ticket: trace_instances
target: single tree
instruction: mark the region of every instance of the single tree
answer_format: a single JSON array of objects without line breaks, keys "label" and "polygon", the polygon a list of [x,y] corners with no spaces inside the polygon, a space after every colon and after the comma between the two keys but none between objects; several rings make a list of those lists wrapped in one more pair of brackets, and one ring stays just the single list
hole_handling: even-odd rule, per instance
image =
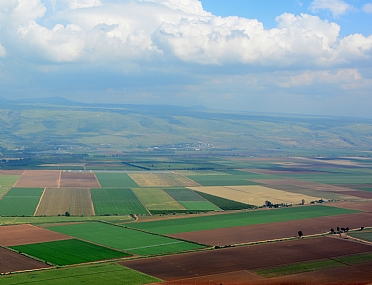
[{"label": "single tree", "polygon": [[300,239],[303,235],[303,232],[302,231],[298,231],[298,236]]}]

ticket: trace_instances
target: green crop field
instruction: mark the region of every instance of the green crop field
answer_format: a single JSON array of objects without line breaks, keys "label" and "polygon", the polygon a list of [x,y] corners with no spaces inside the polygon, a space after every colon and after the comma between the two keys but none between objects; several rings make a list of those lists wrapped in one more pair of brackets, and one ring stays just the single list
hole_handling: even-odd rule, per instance
[{"label": "green crop field", "polygon": [[366,240],[372,242],[372,231],[367,231],[369,232],[356,232],[350,233],[351,236],[361,239]]},{"label": "green crop field", "polygon": [[136,285],[160,282],[161,280],[144,274],[139,272],[114,263],[106,264],[70,267],[60,268],[48,270],[29,272],[18,274],[4,275],[0,276],[0,284],[5,285],[22,285],[26,284],[49,285],[64,285],[79,284],[100,285],[104,284],[117,285]]},{"label": "green crop field", "polygon": [[1,187],[12,186],[17,182],[20,176],[21,175],[0,175],[0,185]]},{"label": "green crop field", "polygon": [[137,214],[149,214],[149,213],[134,193],[130,189],[126,188],[91,188],[91,195],[96,215],[107,215],[105,214],[114,215]]},{"label": "green crop field", "polygon": [[238,226],[244,226],[258,224],[264,224],[274,222],[278,222],[302,219],[345,214],[359,212],[357,211],[319,205],[312,206],[296,207],[274,209],[269,211],[265,210],[260,210],[227,214],[222,214],[207,216],[158,221],[133,223],[129,226],[136,228],[160,234],[170,234],[203,230],[208,230],[222,228],[226,228]]},{"label": "green crop field", "polygon": [[168,189],[163,189],[166,193],[170,195],[171,197],[177,201],[206,201],[206,199],[197,194],[193,191],[189,189],[185,188],[172,188]]},{"label": "green crop field", "polygon": [[101,260],[122,258],[130,256],[130,254],[97,245],[79,240],[75,239],[71,239],[67,240],[63,240],[15,246],[10,246],[15,250],[22,252],[53,264],[61,266],[96,261]]},{"label": "green crop field", "polygon": [[[249,185],[256,185],[259,183],[252,182],[245,178],[245,176],[235,175],[189,175],[187,177],[195,181],[201,185],[204,186],[230,186]],[[261,175],[259,179],[263,179],[268,176]]]},{"label": "green crop field", "polygon": [[144,255],[162,254],[194,249],[201,248],[201,246],[196,244],[186,242],[166,237],[151,234],[118,226],[110,225],[102,223],[96,223],[92,222],[83,224],[55,226],[48,227],[48,229],[54,231],[86,240],[95,243],[114,248],[135,254]]},{"label": "green crop field", "polygon": [[185,208],[183,207],[164,191],[162,189],[158,188],[132,188],[133,191],[136,195],[149,210],[185,210]]},{"label": "green crop field", "polygon": [[125,173],[116,173],[112,172],[112,173],[99,172],[95,172],[95,174],[102,188],[103,187],[118,187],[123,188],[138,187],[138,185]]},{"label": "green crop field", "polygon": [[256,208],[256,206],[251,205],[227,199],[209,194],[197,191],[194,192],[203,197],[218,207],[223,210],[236,210],[249,209]]},{"label": "green crop field", "polygon": [[180,201],[179,203],[186,209],[190,211],[222,211],[220,208],[208,201]]},{"label": "green crop field", "polygon": [[285,174],[284,176],[288,178],[298,179],[299,180],[303,180],[320,183],[327,184],[345,184],[347,187],[347,184],[359,184],[372,183],[372,176],[370,175],[354,175],[334,174]]},{"label": "green crop field", "polygon": [[0,200],[1,198],[2,197],[8,192],[11,187],[0,187]]},{"label": "green crop field", "polygon": [[0,216],[33,216],[36,208],[38,204],[44,189],[40,188],[12,188],[0,201]]}]

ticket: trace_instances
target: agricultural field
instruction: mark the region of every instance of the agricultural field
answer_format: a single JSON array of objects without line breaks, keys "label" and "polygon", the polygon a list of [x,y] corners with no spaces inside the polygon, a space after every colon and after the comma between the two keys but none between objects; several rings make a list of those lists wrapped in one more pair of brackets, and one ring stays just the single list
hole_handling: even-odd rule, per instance
[{"label": "agricultural field", "polygon": [[[21,270],[47,268],[47,270],[0,276],[0,284],[24,284],[36,280],[38,284],[62,284],[81,282],[87,283],[134,284],[232,284],[272,284],[298,282],[305,279],[320,285],[323,277],[337,285],[341,282],[367,284],[372,282],[372,251],[370,234],[372,206],[370,163],[368,159],[341,158],[333,159],[290,157],[228,156],[210,157],[201,152],[190,158],[187,151],[183,160],[174,155],[168,157],[160,153],[156,156],[126,155],[122,157],[108,151],[109,155],[90,156],[80,160],[80,167],[96,169],[91,171],[73,171],[74,162],[42,162],[36,169],[58,167],[65,170],[0,170],[0,235],[1,255],[13,264],[0,264],[0,273]],[[347,227],[351,229],[347,236],[331,235],[330,228]],[[278,209],[262,206],[268,200]],[[298,239],[298,231],[302,231],[305,237]],[[176,171],[158,171],[168,167]],[[83,263],[100,262],[94,266]],[[54,263],[60,268],[48,268]],[[20,252],[36,258],[25,257]],[[211,167],[203,171],[201,166]],[[355,242],[356,238],[367,240]],[[365,226],[364,231],[357,230]]]},{"label": "agricultural field", "polygon": [[[0,282],[2,285],[31,284],[37,282],[38,285],[60,285],[81,284],[100,285],[104,284],[117,285],[122,285],[124,281],[126,285],[130,285],[147,284],[161,281],[161,280],[114,263],[107,264],[100,264],[84,266],[68,267],[39,271],[29,272],[25,272],[21,274],[13,274],[0,276]],[[5,270],[1,272],[9,272]]]},{"label": "agricultural field", "polygon": [[129,254],[100,246],[90,243],[75,239],[70,239],[66,240],[63,240],[23,245],[13,246],[9,247],[19,252],[25,253],[30,256],[36,257],[36,258],[59,266],[68,265],[110,259],[116,259],[130,256]]},{"label": "agricultural field", "polygon": [[71,187],[75,188],[80,187],[86,188],[95,187],[100,187],[100,185],[98,182],[94,173],[80,172],[63,172],[61,173],[60,182],[60,187],[62,188]]},{"label": "agricultural field", "polygon": [[163,254],[198,249],[203,248],[203,246],[163,236],[150,234],[140,231],[122,227],[100,223],[80,223],[82,224],[70,225],[63,225],[46,227],[50,230],[75,237],[98,244],[112,248],[125,251],[133,254],[146,255]]},{"label": "agricultural field", "polygon": [[303,200],[308,202],[321,199],[318,197],[311,197],[306,195],[288,192],[274,189],[258,185],[252,185],[248,186],[229,186],[221,187],[223,186],[207,187],[194,187],[190,188],[190,189],[212,195],[239,202],[246,204],[254,205],[259,206],[265,205],[265,201],[269,201],[274,204],[301,204],[302,200]]},{"label": "agricultural field", "polygon": [[141,187],[162,187],[183,186],[199,186],[198,183],[186,177],[176,173],[170,172],[165,173],[130,173],[129,176]]},{"label": "agricultural field", "polygon": [[37,207],[39,203],[40,197],[42,196],[44,189],[40,188],[11,188],[8,192],[0,201],[0,216],[33,216]]},{"label": "agricultural field", "polygon": [[10,246],[37,243],[60,240],[70,239],[71,237],[62,234],[56,233],[33,225],[27,224],[22,225],[18,225],[2,226],[0,228],[0,246]]},{"label": "agricultural field", "polygon": [[131,227],[160,234],[172,234],[184,232],[191,232],[195,231],[237,227],[258,224],[265,224],[269,223],[320,217],[325,216],[329,216],[356,213],[357,211],[339,208],[317,205],[315,206],[292,207],[268,210],[259,210],[246,212],[230,213],[215,215],[200,216],[187,218],[175,219],[147,222],[139,222],[131,224]]},{"label": "agricultural field", "polygon": [[72,215],[85,215],[89,216],[93,215],[93,209],[91,201],[90,193],[89,189],[79,188],[47,188],[44,192],[41,200],[37,210],[34,216],[52,216],[63,215],[68,212]]},{"label": "agricultural field", "polygon": [[140,199],[147,209],[155,211],[170,210],[168,211],[177,210],[185,210],[185,208],[181,205],[163,190],[159,188],[133,188],[132,190],[139,199]]},{"label": "agricultural field", "polygon": [[96,216],[97,215],[117,215],[140,214],[149,214],[148,210],[146,209],[136,195],[128,188],[93,188],[90,190]]},{"label": "agricultural field", "polygon": [[186,209],[192,211],[221,211],[221,209],[206,199],[194,192],[189,189],[183,188],[171,188],[169,189],[164,189],[164,191],[174,199],[181,205]]},{"label": "agricultural field", "polygon": [[21,176],[14,186],[15,187],[24,187],[28,188],[30,187],[51,188],[58,188],[60,185],[60,181],[61,171],[45,170],[26,170]]},{"label": "agricultural field", "polygon": [[116,172],[110,173],[100,172],[96,172],[95,174],[102,188],[114,187],[123,188],[138,187],[138,185],[130,178],[128,174],[124,173],[114,173]]}]

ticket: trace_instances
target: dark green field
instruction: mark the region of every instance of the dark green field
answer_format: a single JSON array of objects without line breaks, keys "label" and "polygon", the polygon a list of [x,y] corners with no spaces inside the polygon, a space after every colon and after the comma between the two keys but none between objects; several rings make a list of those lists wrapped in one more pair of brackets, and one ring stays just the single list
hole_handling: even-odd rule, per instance
[{"label": "dark green field", "polygon": [[96,176],[102,188],[103,187],[115,187],[124,188],[129,187],[127,188],[134,187],[138,187],[138,185],[125,173],[117,173],[113,172],[109,173],[101,172],[95,172]]},{"label": "dark green field", "polygon": [[39,188],[11,188],[7,194],[0,200],[0,216],[33,216],[36,208],[39,202],[41,196],[44,190],[45,189]]},{"label": "dark green field", "polygon": [[317,205],[315,206],[294,207],[275,209],[268,211],[264,210],[226,214],[187,218],[148,222],[135,223],[130,225],[132,227],[151,232],[162,234],[172,234],[184,232],[189,232],[203,230],[208,230],[222,228],[226,228],[238,226],[243,226],[276,222],[280,222],[294,220],[299,220],[303,219],[352,213],[358,212],[357,211],[332,207]]},{"label": "dark green field", "polygon": [[75,239],[70,239],[68,240],[54,241],[42,243],[14,246],[10,246],[15,250],[19,251],[56,265],[66,265],[90,262],[101,260],[121,258],[130,256],[130,254],[107,248]]}]

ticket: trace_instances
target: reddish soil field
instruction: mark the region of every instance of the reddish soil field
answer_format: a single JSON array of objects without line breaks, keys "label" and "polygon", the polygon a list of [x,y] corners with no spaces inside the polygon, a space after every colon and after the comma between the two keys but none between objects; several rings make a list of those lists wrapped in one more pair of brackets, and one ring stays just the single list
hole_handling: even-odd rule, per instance
[{"label": "reddish soil field", "polygon": [[59,187],[60,175],[61,171],[47,170],[26,170],[17,182],[14,187],[37,187],[44,188],[48,187],[52,188],[53,187]]},{"label": "reddish soil field", "polygon": [[331,191],[334,193],[342,194],[351,196],[360,197],[358,198],[372,199],[372,192],[356,190],[351,190],[353,191]]},{"label": "reddish soil field", "polygon": [[[372,188],[372,183],[368,183],[364,184],[347,184],[347,186],[347,187],[355,189],[364,188]],[[346,185],[344,185],[334,184],[337,186],[341,186],[339,187],[346,186]]]},{"label": "reddish soil field", "polygon": [[101,186],[98,182],[94,173],[71,172],[62,172],[61,174],[60,187],[71,187],[75,188],[79,187],[88,188],[98,188]]},{"label": "reddish soil field", "polygon": [[350,209],[354,210],[358,210],[372,213],[372,201],[368,202],[343,202],[331,203],[327,204],[327,205],[335,207]]},{"label": "reddish soil field", "polygon": [[[46,264],[27,257],[6,249],[0,247],[0,273],[5,273],[10,272],[27,270],[45,268],[49,267],[50,266]],[[0,284],[1,282],[1,276],[0,278]]]},{"label": "reddish soil field", "polygon": [[4,226],[0,226],[0,245],[5,246],[10,246],[35,243],[53,241],[58,240],[62,240],[71,239],[72,237],[50,231],[45,229],[30,225],[24,225]]},{"label": "reddish soil field", "polygon": [[24,170],[0,170],[0,175],[22,175],[24,172]]},{"label": "reddish soil field", "polygon": [[372,252],[372,246],[341,239],[323,237],[319,238],[303,239],[284,242],[270,243],[245,247],[239,247],[193,253],[159,257],[120,262],[120,264],[156,277],[166,281],[174,281],[189,278],[213,275],[218,274],[225,274],[238,271],[250,270],[270,266],[276,266],[290,263],[307,261],[324,258],[331,258],[346,255],[367,252]]},{"label": "reddish soil field", "polygon": [[355,214],[351,214],[316,218],[274,223],[255,225],[212,230],[183,233],[170,235],[170,236],[182,239],[209,245],[229,245],[252,242],[293,237],[297,235],[298,231],[302,231],[304,235],[310,235],[328,232],[332,227],[335,231],[337,227],[348,227],[351,229],[356,229],[362,227],[372,226],[372,213],[357,213]]}]

